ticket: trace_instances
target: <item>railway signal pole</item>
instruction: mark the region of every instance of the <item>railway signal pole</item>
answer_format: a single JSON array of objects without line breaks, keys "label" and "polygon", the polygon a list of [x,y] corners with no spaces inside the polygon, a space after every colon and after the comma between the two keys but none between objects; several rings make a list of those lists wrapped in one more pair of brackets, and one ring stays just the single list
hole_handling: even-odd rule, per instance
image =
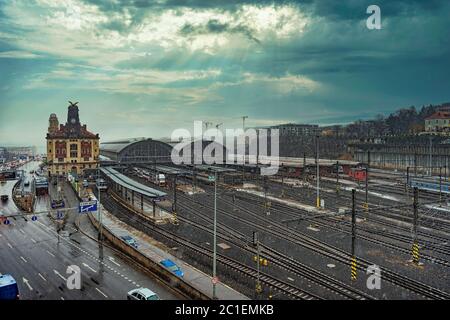
[{"label": "railway signal pole", "polygon": [[419,246],[417,236],[417,232],[418,212],[418,188],[414,186],[414,194],[413,211],[414,209],[413,215],[413,235],[412,256],[412,261],[416,264],[418,265],[420,260]]},{"label": "railway signal pole", "polygon": [[352,229],[351,250],[351,280],[354,281],[357,279],[357,265],[355,253],[355,249],[356,229],[356,201],[355,197],[356,191],[355,189],[352,189]]},{"label": "railway signal pole", "polygon": [[255,299],[259,298],[256,296],[262,292],[262,287],[260,281],[260,264],[261,260],[260,255],[260,249],[258,233],[259,232],[255,231],[253,233],[253,245],[256,246],[257,252],[256,260],[257,266],[257,278],[256,282],[255,291],[256,294]]}]

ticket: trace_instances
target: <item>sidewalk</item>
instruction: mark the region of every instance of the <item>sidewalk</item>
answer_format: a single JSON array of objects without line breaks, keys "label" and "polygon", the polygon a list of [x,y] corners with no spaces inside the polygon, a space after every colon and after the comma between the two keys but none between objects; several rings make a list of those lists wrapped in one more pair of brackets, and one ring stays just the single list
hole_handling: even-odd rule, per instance
[{"label": "sidewalk", "polygon": [[[206,274],[192,266],[164,251],[164,245],[158,242],[147,235],[122,222],[109,213],[102,205],[101,207],[103,227],[107,229],[116,237],[120,239],[123,236],[131,236],[138,244],[138,251],[153,262],[157,264],[162,260],[169,259],[176,263],[184,273],[183,280],[208,297],[212,298],[212,277]],[[219,300],[249,300],[249,298],[222,283],[218,283],[216,287],[216,294]],[[97,221],[97,215],[92,213],[91,217]]]}]

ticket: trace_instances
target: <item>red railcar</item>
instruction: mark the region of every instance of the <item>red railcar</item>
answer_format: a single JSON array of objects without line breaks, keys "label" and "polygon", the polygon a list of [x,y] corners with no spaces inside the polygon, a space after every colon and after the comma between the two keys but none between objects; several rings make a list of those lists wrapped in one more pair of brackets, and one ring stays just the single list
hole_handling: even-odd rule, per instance
[{"label": "red railcar", "polygon": [[365,168],[351,168],[349,172],[349,177],[357,181],[365,181],[366,179],[367,172]]}]

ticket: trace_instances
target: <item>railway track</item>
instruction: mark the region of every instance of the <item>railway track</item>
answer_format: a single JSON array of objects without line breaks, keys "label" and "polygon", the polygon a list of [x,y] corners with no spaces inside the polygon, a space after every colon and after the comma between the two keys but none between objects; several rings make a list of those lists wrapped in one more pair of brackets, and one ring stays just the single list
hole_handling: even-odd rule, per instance
[{"label": "railway track", "polygon": [[[131,218],[131,211],[116,202],[116,201],[104,196],[102,199],[102,203],[111,213],[115,215],[121,220],[148,234],[156,233],[165,238],[180,245],[194,253],[212,259],[213,251],[209,249],[200,246],[196,243],[151,223],[140,216],[135,215]],[[297,299],[306,300],[321,300],[322,298],[306,291],[291,284],[276,278],[264,272],[259,272],[259,279],[262,283],[286,295]],[[251,278],[256,279],[258,276],[257,270],[221,254],[217,254],[217,261],[228,268]]]},{"label": "railway track", "polygon": [[[332,277],[310,267],[276,250],[265,245],[261,245],[262,252],[267,259],[280,268],[290,272],[296,275],[309,280],[316,284],[321,286],[326,289],[334,292],[346,298],[360,300],[370,300],[375,298],[338,280]],[[245,235],[237,231],[225,226],[221,223],[217,223],[217,228],[231,234],[235,239],[230,239],[227,234],[218,232],[218,234],[221,238],[226,239],[232,243],[237,239],[237,245],[241,245],[243,249],[248,250],[253,256],[257,253],[255,248],[248,246],[249,241]],[[197,209],[193,206],[184,203],[180,205],[198,218],[198,219],[206,221],[209,225],[213,223],[212,219],[203,215],[196,213]],[[207,228],[196,223],[189,219],[183,218],[178,214],[179,219],[186,223],[191,224],[212,234],[211,228]],[[192,200],[186,196],[181,196],[184,200],[188,201]]]},{"label": "railway track", "polygon": [[[395,228],[400,228],[397,224],[391,222],[387,219],[393,219],[411,224],[413,219],[412,214],[405,214],[405,210],[395,207],[399,204],[386,199],[388,203],[392,202],[392,206],[387,212],[385,209],[387,205],[380,206],[379,204],[369,203],[369,213],[376,213],[376,215],[364,215],[363,217],[371,222],[381,224]],[[450,234],[450,222],[443,218],[431,216],[426,216],[422,215],[420,222],[421,226],[440,231]],[[321,193],[322,198],[326,200],[330,207],[336,210],[340,207],[349,207],[351,200],[351,195],[344,192],[340,192],[338,200],[335,195],[332,195],[326,192]],[[302,190],[298,188],[292,189],[287,187],[284,191],[284,195],[294,200],[304,201],[307,196],[299,194]],[[358,208],[362,207],[365,201],[364,202],[359,196],[356,200],[356,204]],[[307,203],[313,203],[316,199],[307,199]],[[428,233],[421,232],[423,236],[428,236]],[[280,187],[276,181],[275,183],[278,189]],[[356,214],[362,216],[360,210]],[[430,233],[429,237],[434,237]]]},{"label": "railway track", "polygon": [[[299,245],[312,251],[345,264],[349,265],[351,257],[348,253],[338,248],[311,237],[308,235],[265,218],[261,213],[255,213],[254,211],[240,205],[234,204],[227,200],[221,198],[220,201],[228,205],[237,207],[241,212],[245,212],[249,215],[256,219],[253,221],[242,216],[236,217],[221,210],[223,214],[227,215],[231,218],[237,219],[241,222],[256,229]],[[435,299],[450,299],[450,293],[448,293],[395,272],[382,266],[381,269],[384,279],[394,284],[421,295],[426,298]],[[359,269],[364,271],[369,266],[374,264],[364,259],[357,257]],[[267,228],[266,225],[271,225],[271,228]]]},{"label": "railway track", "polygon": [[[236,206],[241,212],[245,212],[255,220],[246,219],[242,215],[238,217],[220,209],[219,212],[233,219],[237,219],[241,223],[255,230],[261,231],[271,235],[301,246],[319,254],[348,265],[350,264],[350,255],[346,252],[338,248],[311,237],[294,229],[286,227],[283,225],[267,219],[260,213],[255,213],[254,208],[251,210],[241,205],[231,204],[231,202],[222,197],[218,200],[231,207]],[[384,280],[388,281],[396,285],[429,299],[450,299],[450,294],[446,292],[415,280],[406,276],[397,273],[384,267],[381,267]],[[373,264],[368,261],[358,257],[358,268],[365,271],[368,266]],[[272,228],[267,228],[268,224]]]},{"label": "railway track", "polygon": [[[398,226],[394,224],[400,230],[408,234],[393,233],[385,230],[381,231],[376,229],[363,226],[358,226],[358,232],[362,231],[366,234],[357,236],[368,241],[382,245],[386,245],[394,249],[402,252],[408,254],[412,243],[411,229]],[[308,211],[281,203],[276,202],[272,202],[271,208],[271,212],[280,214],[292,219],[307,219],[312,216]],[[351,222],[330,216],[312,220],[316,225],[351,234]],[[433,238],[433,241],[421,240],[422,246],[428,249],[444,255],[450,255],[450,250],[446,247],[442,247],[442,243],[448,243],[449,239],[418,231],[418,235],[425,239],[425,237]],[[407,245],[407,248],[400,248],[387,242],[375,238],[369,235],[375,235],[384,237],[395,241],[399,241]],[[426,260],[440,264],[449,267],[450,263],[446,260],[430,256],[423,256]],[[243,199],[260,207],[264,206],[263,202],[248,197],[237,196],[238,199]],[[358,214],[358,216],[372,222],[378,223],[379,221],[371,218],[364,214]],[[393,224],[380,222],[382,224],[391,227]]]}]

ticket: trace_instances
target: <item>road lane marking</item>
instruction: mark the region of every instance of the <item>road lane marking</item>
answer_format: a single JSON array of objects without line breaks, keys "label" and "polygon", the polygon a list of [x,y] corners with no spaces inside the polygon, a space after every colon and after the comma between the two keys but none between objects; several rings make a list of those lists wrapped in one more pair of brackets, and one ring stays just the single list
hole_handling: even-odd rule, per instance
[{"label": "road lane marking", "polygon": [[8,242],[7,244],[9,248],[10,246],[11,250],[13,248],[11,244]]},{"label": "road lane marking", "polygon": [[49,251],[47,250],[46,250],[48,254],[49,254],[53,257],[55,257],[55,255]]},{"label": "road lane marking", "polygon": [[102,292],[102,291],[97,288],[95,288],[98,292],[102,294],[105,298],[107,298],[109,297]]},{"label": "road lane marking", "polygon": [[117,263],[113,257],[109,257],[109,259],[111,262],[119,267],[121,267],[120,264]]},{"label": "road lane marking", "polygon": [[31,238],[31,240],[33,243],[37,243],[37,241],[35,239]]},{"label": "road lane marking", "polygon": [[65,300],[62,296],[61,299],[61,300]]},{"label": "road lane marking", "polygon": [[85,263],[82,263],[82,265],[94,272],[98,272],[95,270]]},{"label": "road lane marking", "polygon": [[33,289],[29,283],[29,279],[28,281],[27,279],[23,277],[23,278],[24,285],[25,283],[31,292]]},{"label": "road lane marking", "polygon": [[[94,255],[80,247],[68,240],[63,238],[60,239],[64,241],[70,246],[72,246],[78,249],[84,253],[88,256],[95,260],[100,261],[99,259],[94,256]],[[38,221],[37,220],[38,224],[39,224],[53,234],[57,234],[56,233],[55,231],[44,224]],[[125,277],[121,273],[111,268],[116,274],[122,276],[120,277]],[[48,253],[54,257],[56,256],[49,251],[47,250],[46,249],[47,253]],[[57,274],[61,277],[66,280],[66,279],[59,274]],[[140,287],[139,283],[135,285],[138,287]],[[102,265],[103,263],[106,267],[107,265],[103,262],[102,260]],[[111,259],[108,259],[112,262],[114,262],[110,260]],[[56,270],[54,270],[56,274]]]},{"label": "road lane marking", "polygon": [[57,270],[53,270],[56,275],[57,275],[65,281],[67,281],[67,279],[60,274]]},{"label": "road lane marking", "polygon": [[25,232],[21,229],[19,229],[20,232],[25,235]]},{"label": "road lane marking", "polygon": [[44,281],[48,281],[39,273],[38,274]]},{"label": "road lane marking", "polygon": [[27,260],[22,256],[20,256],[21,259],[26,263],[27,263]]}]

